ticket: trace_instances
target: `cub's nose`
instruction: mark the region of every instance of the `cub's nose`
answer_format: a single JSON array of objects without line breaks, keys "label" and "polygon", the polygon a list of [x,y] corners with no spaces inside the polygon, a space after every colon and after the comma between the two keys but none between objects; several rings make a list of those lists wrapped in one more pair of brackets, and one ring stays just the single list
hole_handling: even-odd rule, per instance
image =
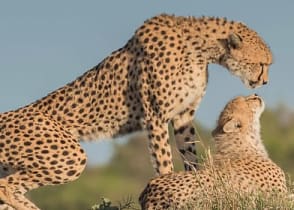
[{"label": "cub's nose", "polygon": [[263,81],[263,85],[266,85],[268,82],[269,81]]}]

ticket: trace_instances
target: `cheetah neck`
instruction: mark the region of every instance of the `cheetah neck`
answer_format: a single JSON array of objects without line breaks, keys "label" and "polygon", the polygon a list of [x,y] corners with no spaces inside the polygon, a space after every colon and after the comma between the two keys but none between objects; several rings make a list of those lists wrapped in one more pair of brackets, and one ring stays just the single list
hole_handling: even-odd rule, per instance
[{"label": "cheetah neck", "polygon": [[183,41],[185,42],[185,45],[191,53],[195,53],[197,55],[196,59],[200,64],[207,63],[215,63],[219,64],[221,56],[225,53],[226,49],[225,50],[220,41],[227,39],[229,34],[234,33],[243,33],[248,30],[249,30],[247,26],[240,22],[230,21],[225,18],[211,17],[203,17],[199,18],[195,17],[185,17],[172,15],[162,14],[163,15],[156,16],[146,21],[145,20],[145,25],[154,25],[158,26],[169,27],[172,31],[176,31],[180,33]]},{"label": "cheetah neck", "polygon": [[[225,18],[204,17],[202,18],[182,18],[183,20],[178,23],[180,26],[183,35],[188,44],[188,48],[197,55],[201,55],[200,64],[203,58],[208,64],[212,63],[216,64],[220,64],[221,57],[225,54],[227,49],[223,47],[222,41],[227,39],[230,34],[235,33],[241,33],[245,30],[248,30],[247,26],[239,22],[229,21]],[[186,33],[192,29],[196,30],[196,36],[193,38],[191,38],[190,33]]]},{"label": "cheetah neck", "polygon": [[266,150],[263,144],[261,139],[259,130],[257,129],[253,129],[250,131],[248,131],[244,133],[234,134],[218,134],[214,137],[215,141],[215,146],[216,150],[215,157],[219,158],[220,157],[224,158],[225,157],[237,157],[241,158],[244,157],[260,155],[260,156],[267,157],[268,155]]}]

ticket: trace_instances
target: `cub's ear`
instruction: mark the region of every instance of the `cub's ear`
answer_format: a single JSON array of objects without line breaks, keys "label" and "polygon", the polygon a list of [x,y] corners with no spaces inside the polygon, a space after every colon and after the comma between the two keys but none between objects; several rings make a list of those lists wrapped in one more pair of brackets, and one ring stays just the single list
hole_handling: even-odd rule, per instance
[{"label": "cub's ear", "polygon": [[239,131],[242,126],[240,121],[236,119],[232,119],[228,121],[228,123],[227,121],[223,127],[223,131],[226,133],[230,133]]},{"label": "cub's ear", "polygon": [[228,48],[233,49],[238,49],[242,47],[243,41],[241,37],[238,34],[232,33],[228,36],[227,42],[228,44]]}]

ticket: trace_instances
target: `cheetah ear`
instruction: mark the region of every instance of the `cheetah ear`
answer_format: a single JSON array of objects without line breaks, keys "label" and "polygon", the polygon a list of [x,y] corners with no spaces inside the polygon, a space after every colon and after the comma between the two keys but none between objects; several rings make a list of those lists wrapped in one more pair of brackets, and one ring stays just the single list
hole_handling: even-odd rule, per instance
[{"label": "cheetah ear", "polygon": [[241,127],[241,122],[239,120],[235,119],[232,119],[228,121],[228,123],[227,121],[223,127],[223,131],[226,133],[230,133],[239,131],[242,126]]},{"label": "cheetah ear", "polygon": [[227,42],[228,44],[228,48],[237,49],[241,48],[243,43],[242,44],[242,39],[238,34],[232,33],[228,36]]}]

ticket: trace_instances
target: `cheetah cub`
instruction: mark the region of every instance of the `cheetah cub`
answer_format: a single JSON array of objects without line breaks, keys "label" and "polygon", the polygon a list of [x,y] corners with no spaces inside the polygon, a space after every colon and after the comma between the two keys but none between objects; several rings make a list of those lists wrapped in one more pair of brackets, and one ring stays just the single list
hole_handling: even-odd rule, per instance
[{"label": "cheetah cub", "polygon": [[212,195],[214,189],[229,187],[236,192],[249,193],[255,193],[260,192],[264,193],[277,192],[286,193],[286,182],[284,173],[268,156],[260,136],[260,125],[259,118],[264,109],[264,103],[262,99],[256,95],[251,95],[246,97],[237,97],[228,103],[220,115],[217,126],[213,133],[216,146],[216,150],[210,161],[201,169],[195,172],[180,172],[161,176],[151,180],[141,194],[139,199],[142,209],[165,209],[171,207],[181,208],[189,203],[200,199],[204,195]]}]

